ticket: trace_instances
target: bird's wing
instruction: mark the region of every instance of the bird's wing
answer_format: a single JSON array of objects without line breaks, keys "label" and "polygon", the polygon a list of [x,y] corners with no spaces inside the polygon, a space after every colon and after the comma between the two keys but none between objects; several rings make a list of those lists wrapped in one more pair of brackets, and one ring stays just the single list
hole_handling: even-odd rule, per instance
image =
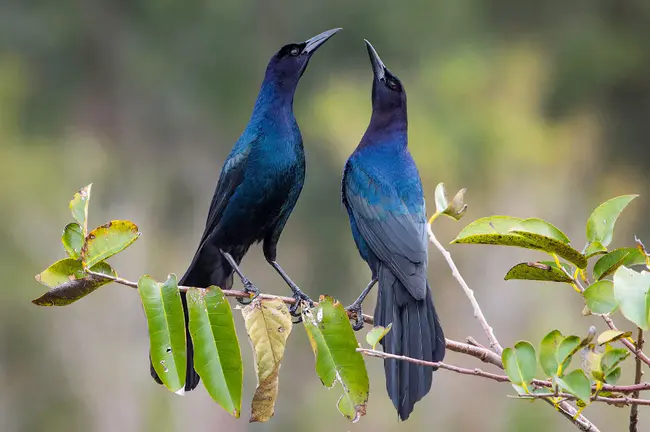
[{"label": "bird's wing", "polygon": [[259,138],[255,138],[242,145],[242,142],[238,143],[226,160],[222,169],[210,206],[204,232],[201,239],[199,249],[216,227],[220,220],[223,212],[233,194],[243,180],[248,157],[253,145]]},{"label": "bird's wing", "polygon": [[348,163],[344,174],[343,187],[343,201],[351,211],[360,233],[376,256],[389,267],[404,285],[412,296],[419,300],[424,299],[426,295],[427,242],[426,231],[426,218],[423,204],[422,208],[410,209],[391,185],[381,184],[375,181],[359,167],[351,168]]}]

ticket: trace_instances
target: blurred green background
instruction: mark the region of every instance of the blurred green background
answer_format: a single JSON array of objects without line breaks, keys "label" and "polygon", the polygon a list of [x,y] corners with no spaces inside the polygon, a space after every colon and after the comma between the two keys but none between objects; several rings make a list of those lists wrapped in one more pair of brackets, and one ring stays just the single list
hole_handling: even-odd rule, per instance
[{"label": "blurred green background", "polygon": [[[121,275],[133,280],[146,272],[160,279],[170,272],[183,273],[195,250],[222,162],[247,122],[268,59],[282,44],[307,38],[332,27],[345,28],[314,56],[295,97],[295,110],[304,138],[308,167],[305,188],[279,245],[279,261],[309,295],[332,294],[345,303],[351,302],[366,283],[370,274],[356,252],[339,196],[341,168],[365,130],[370,114],[371,73],[362,38],[371,40],[390,69],[402,79],[409,97],[410,147],[420,171],[431,208],[435,184],[444,180],[450,192],[467,186],[468,215],[459,224],[446,220],[435,223],[439,239],[449,242],[468,221],[492,214],[541,217],[563,228],[579,249],[584,243],[584,222],[596,204],[621,193],[642,193],[619,220],[613,246],[631,245],[634,234],[650,242],[644,215],[649,210],[648,181],[650,121],[650,2],[643,0],[589,0],[530,2],[504,0],[307,2],[299,1],[42,0],[22,1],[0,0],[0,268],[4,281],[0,296],[0,431],[275,431],[296,430],[569,431],[575,428],[545,404],[509,400],[510,386],[441,371],[435,377],[433,391],[417,405],[409,422],[399,423],[386,395],[381,361],[367,359],[372,384],[367,416],[350,425],[335,409],[338,392],[324,389],[313,371],[313,358],[302,327],[295,326],[283,366],[275,418],[263,425],[246,423],[255,383],[251,353],[242,332],[245,369],[244,417],[236,421],[214,404],[202,387],[182,398],[160,388],[149,377],[146,323],[135,291],[113,284],[67,308],[38,308],[29,302],[45,290],[32,277],[64,254],[58,238],[70,217],[66,204],[75,191],[94,181],[90,221],[95,226],[111,219],[133,219],[144,233],[139,241],[112,262]],[[581,317],[582,301],[567,285],[502,281],[505,273],[514,263],[540,256],[514,249],[460,245],[448,246],[504,346],[526,338],[536,343],[552,328],[582,334],[600,320]],[[464,340],[469,334],[486,343],[469,305],[437,251],[430,253],[430,274],[439,313],[448,338]],[[286,294],[287,288],[254,247],[244,261],[245,272],[263,291]],[[585,411],[604,431],[627,429],[628,410],[598,405]],[[491,368],[450,351],[448,363]],[[641,408],[641,424],[650,427],[649,410]],[[365,311],[373,311],[374,293]]]}]

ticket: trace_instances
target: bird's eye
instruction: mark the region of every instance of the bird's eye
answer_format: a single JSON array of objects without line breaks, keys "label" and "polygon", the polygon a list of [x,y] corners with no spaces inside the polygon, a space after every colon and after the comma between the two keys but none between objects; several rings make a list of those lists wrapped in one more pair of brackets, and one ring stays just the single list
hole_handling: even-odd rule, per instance
[{"label": "bird's eye", "polygon": [[398,84],[392,79],[387,79],[386,82],[386,84],[391,90],[396,91],[398,90]]},{"label": "bird's eye", "polygon": [[292,47],[290,51],[290,55],[296,57],[294,56],[298,56],[300,53],[300,49],[297,47]]}]

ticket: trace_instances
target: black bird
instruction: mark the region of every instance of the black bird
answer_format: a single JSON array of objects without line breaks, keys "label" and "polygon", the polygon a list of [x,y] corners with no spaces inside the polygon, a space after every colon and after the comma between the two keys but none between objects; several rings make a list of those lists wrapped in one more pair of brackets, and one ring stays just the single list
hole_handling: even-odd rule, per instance
[{"label": "black bird", "polygon": [[[238,273],[247,292],[258,293],[257,289],[239,270],[238,266],[252,243],[263,242],[264,256],[290,287],[296,300],[309,300],[276,262],[276,249],[279,238],[302,189],[305,175],[305,158],[301,134],[293,112],[294,93],[311,57],[318,48],[341,29],[336,28],[322,33],[304,42],[285,45],[271,58],[249,123],[224,163],[211,203],[204,232],[193,260],[179,283],[186,286],[205,287],[216,285],[224,289],[231,289],[233,281],[233,271]],[[200,379],[193,367],[193,347],[188,330],[187,339],[187,369],[185,391],[196,388]],[[189,320],[185,293],[181,293],[186,322]],[[158,383],[162,382],[151,364],[151,374]],[[295,316],[299,301],[291,310]]]},{"label": "black bird", "polygon": [[[362,294],[348,309],[357,312],[358,319],[354,329],[362,328],[361,303],[376,282],[380,285],[374,318],[376,325],[387,326],[392,322],[392,328],[381,342],[385,352],[435,362],[443,360],[445,352],[445,339],[433,304],[431,291],[427,279],[427,256],[426,212],[421,182],[417,168],[407,147],[407,107],[405,90],[400,80],[387,69],[370,43],[366,41],[374,76],[372,90],[372,114],[370,123],[360,143],[345,165],[342,182],[342,199],[348,211],[352,233],[361,257],[366,261],[372,272],[372,280]],[[407,420],[415,404],[431,390],[433,368],[385,358],[384,362],[387,390],[401,420]]]}]

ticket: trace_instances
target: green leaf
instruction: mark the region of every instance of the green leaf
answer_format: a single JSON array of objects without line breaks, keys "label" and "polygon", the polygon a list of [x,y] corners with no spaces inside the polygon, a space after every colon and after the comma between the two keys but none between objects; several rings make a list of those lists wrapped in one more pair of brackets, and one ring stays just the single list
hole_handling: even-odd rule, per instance
[{"label": "green leaf", "polygon": [[230,306],[221,289],[214,286],[207,289],[190,288],[187,292],[187,299],[190,318],[189,328],[194,347],[194,366],[210,396],[229,413],[238,418],[241,412],[242,389],[243,383],[243,367],[239,343]]},{"label": "green leaf", "polygon": [[150,343],[150,355],[153,367],[165,386],[171,391],[181,395],[184,394],[187,362],[185,320],[176,276],[172,273],[164,283],[158,283],[148,275],[142,276],[138,282],[138,290],[147,320]]},{"label": "green leaf", "polygon": [[631,336],[633,334],[630,332],[624,332],[617,330],[608,330],[601,333],[598,337],[597,341],[598,345],[605,345],[603,344],[614,342],[620,339],[626,338]]},{"label": "green leaf", "polygon": [[520,341],[512,348],[506,348],[502,354],[502,359],[505,370],[511,382],[526,389],[528,385],[535,377],[537,367],[537,363],[535,349],[528,341]]},{"label": "green leaf", "polygon": [[593,270],[593,275],[594,279],[599,280],[604,278],[614,273],[621,265],[632,266],[645,264],[645,256],[642,251],[636,248],[628,247],[630,248],[621,248],[613,250],[600,258],[595,264]]},{"label": "green leaf", "polygon": [[367,343],[371,346],[374,351],[376,346],[392,328],[392,323],[389,323],[387,327],[379,326],[374,327],[367,333],[366,338]]},{"label": "green leaf", "polygon": [[602,254],[607,253],[607,248],[600,243],[598,242],[591,242],[587,244],[583,253],[584,254],[589,258],[593,257],[593,256]]},{"label": "green leaf", "polygon": [[[581,268],[585,268],[587,264],[586,257],[562,241],[542,234],[521,230],[521,223],[526,221],[519,218],[504,216],[491,216],[474,221],[463,229],[452,243],[469,244],[487,244],[519,247],[538,250],[556,254],[575,264]],[[528,229],[536,228],[541,230],[539,222],[527,222]],[[546,222],[546,229],[552,231],[552,227],[559,232],[556,228]]]},{"label": "green leaf", "polygon": [[363,357],[356,349],[358,345],[346,312],[342,305],[331,298],[321,296],[318,306],[313,308],[303,308],[302,315],[304,326],[309,338],[316,360],[316,371],[324,386],[331,387],[337,383],[341,384],[343,394],[338,402],[338,409],[345,417],[354,422],[358,421],[366,412],[366,407],[369,391],[369,381]]},{"label": "green leaf", "polygon": [[82,229],[78,223],[74,222],[68,224],[64,229],[62,236],[62,242],[65,249],[70,258],[79,259],[84,239],[82,232]]},{"label": "green leaf", "polygon": [[615,223],[619,215],[622,211],[637,195],[623,195],[609,200],[602,204],[593,211],[587,222],[586,233],[588,242],[598,242],[607,247],[611,242]]},{"label": "green leaf", "polygon": [[588,349],[586,353],[585,357],[583,361],[583,371],[589,376],[593,377],[595,380],[603,382],[605,379],[601,366],[601,361],[603,354],[595,351],[594,349]]},{"label": "green leaf", "polygon": [[436,212],[442,214],[446,215],[456,220],[460,220],[467,210],[467,204],[464,204],[464,195],[467,189],[462,189],[456,194],[451,203],[448,202],[444,183],[440,183],[436,186],[435,195]]},{"label": "green leaf", "polygon": [[620,307],[622,314],[628,319],[644,330],[648,330],[648,306],[646,298],[650,285],[650,273],[644,271],[640,273],[634,271],[622,265],[614,274],[613,280],[615,297]]},{"label": "green leaf", "polygon": [[630,355],[630,353],[627,349],[623,348],[610,348],[605,351],[601,360],[601,368],[605,374],[607,374],[614,370],[616,367]]},{"label": "green leaf", "polygon": [[621,374],[621,369],[620,367],[616,367],[608,372],[605,376],[604,379],[607,384],[614,385],[617,383],[620,378]]},{"label": "green leaf", "polygon": [[552,330],[541,340],[539,351],[539,363],[546,377],[552,377],[556,375],[558,367],[558,361],[556,355],[557,350],[560,344],[565,339],[559,330]]},{"label": "green leaf", "polygon": [[580,346],[581,341],[580,337],[573,335],[564,338],[559,345],[557,350],[556,357],[558,364],[561,365],[561,369],[558,374],[561,376],[563,371],[567,369],[571,361],[572,357],[578,350]]},{"label": "green leaf", "polygon": [[434,196],[436,208],[436,213],[442,213],[448,208],[449,204],[447,198],[446,190],[444,185],[445,184],[441,182],[436,186]]},{"label": "green leaf", "polygon": [[138,227],[130,221],[116,220],[96,228],[88,234],[86,242],[83,247],[81,253],[84,267],[91,267],[97,263],[106,259],[122,251],[136,240],[141,235],[138,231]]},{"label": "green leaf", "polygon": [[530,262],[528,263],[521,263],[516,265],[509,270],[504,279],[507,280],[526,280],[545,281],[571,283],[574,280],[556,266],[552,266],[538,262]]},{"label": "green leaf", "polygon": [[246,329],[254,351],[258,385],[252,400],[250,422],[266,422],[274,415],[274,407],[278,392],[280,364],[283,358],[287,341],[292,329],[292,321],[288,308],[281,299],[262,299],[258,297],[241,310],[244,318]]},{"label": "green leaf", "polygon": [[[110,280],[91,275],[87,275],[82,268],[81,262],[71,258],[67,258],[56,262],[35,277],[37,281],[51,288],[48,292],[36,299],[32,300],[33,304],[41,306],[66,306],[84,297],[102,286],[111,282]],[[117,277],[116,273],[108,263],[101,262],[90,268],[91,271]]]},{"label": "green leaf", "polygon": [[597,314],[608,314],[613,312],[617,309],[618,304],[614,295],[614,287],[612,282],[608,280],[602,280],[594,283],[588,287],[583,293],[587,306],[592,313]]},{"label": "green leaf", "polygon": [[522,231],[539,234],[543,236],[551,238],[567,244],[570,243],[569,238],[560,230],[553,225],[539,218],[530,218],[521,221],[518,225],[512,228],[511,231]]},{"label": "green leaf", "polygon": [[88,231],[87,227],[88,211],[88,207],[91,193],[92,183],[91,183],[74,194],[69,206],[73,217],[78,223],[82,229],[83,237],[85,238]]},{"label": "green leaf", "polygon": [[578,267],[582,269],[586,268],[588,263],[585,255],[581,254],[580,252],[563,242],[540,234],[522,231],[511,231],[521,236],[538,245],[540,249],[548,253],[556,254],[561,257],[574,264]]},{"label": "green leaf", "polygon": [[585,403],[589,403],[591,394],[591,385],[590,381],[582,370],[575,370],[561,378],[556,378],[559,386],[569,393],[577,397]]}]

